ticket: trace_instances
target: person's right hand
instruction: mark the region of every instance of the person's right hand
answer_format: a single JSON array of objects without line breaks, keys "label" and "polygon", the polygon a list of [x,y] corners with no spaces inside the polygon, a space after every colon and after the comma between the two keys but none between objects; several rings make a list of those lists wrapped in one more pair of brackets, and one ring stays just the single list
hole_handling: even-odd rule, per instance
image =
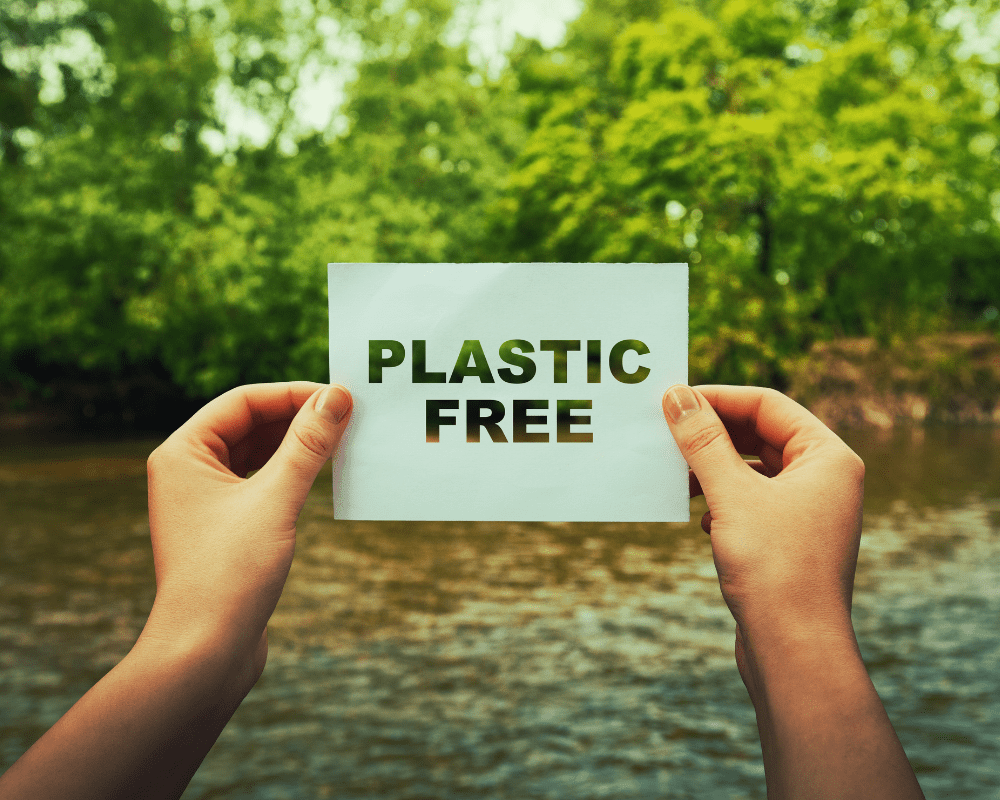
[{"label": "person's right hand", "polygon": [[[776,391],[757,387],[704,386],[694,390],[680,384],[665,392],[663,406],[670,428],[691,471],[691,497],[704,493],[709,509],[701,523],[710,536],[722,593],[744,635],[750,632],[791,633],[803,629],[844,634],[851,629],[850,606],[861,531],[864,467],[860,458],[835,434],[803,407]],[[754,465],[743,460],[739,454],[756,455],[761,461]]]},{"label": "person's right hand", "polygon": [[[756,387],[704,386],[695,390],[681,384],[666,391],[662,404],[672,433],[691,469],[691,496],[704,493],[710,510],[701,521],[709,535],[723,596],[737,622],[736,661],[757,713],[769,800],[849,797],[856,800],[920,800],[923,796],[890,721],[864,667],[851,621],[851,600],[861,532],[864,465],[837,436],[799,404],[775,391]],[[739,454],[756,455],[761,461],[748,464]]]},{"label": "person's right hand", "polygon": [[[737,623],[735,655],[739,671],[755,703],[759,701],[765,680],[760,669],[769,660],[782,661],[805,642],[832,643],[835,653],[856,652],[857,647],[851,620],[851,601],[861,530],[864,464],[832,431],[800,405],[776,391],[757,387],[705,386],[694,389],[679,384],[664,393],[663,407],[670,429],[690,469],[691,497],[704,494],[709,507],[701,526],[711,534],[713,555],[723,596]],[[759,457],[759,461],[745,462],[740,454]]]}]

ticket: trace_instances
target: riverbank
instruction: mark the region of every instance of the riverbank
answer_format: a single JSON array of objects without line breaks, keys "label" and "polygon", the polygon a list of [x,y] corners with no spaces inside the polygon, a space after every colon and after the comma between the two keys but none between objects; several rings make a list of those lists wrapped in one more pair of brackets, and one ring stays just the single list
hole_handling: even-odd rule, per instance
[{"label": "riverbank", "polygon": [[[886,430],[895,426],[933,423],[1000,424],[1000,337],[986,333],[951,333],[927,335],[882,346],[870,337],[817,342],[807,353],[789,363],[786,392],[834,428],[868,427]],[[128,379],[99,380],[63,379],[46,385],[44,393],[0,387],[0,432],[18,432],[22,435],[67,430],[123,433],[151,431],[170,432],[201,404],[184,397],[178,389],[160,376],[141,375]]]},{"label": "riverbank", "polygon": [[139,369],[126,376],[113,376],[82,372],[62,372],[36,377],[32,386],[22,384],[15,386],[0,383],[0,434],[21,438],[54,435],[81,434],[98,438],[136,437],[146,433],[169,433],[191,416],[205,401],[187,397],[181,388],[157,371]]},{"label": "riverbank", "polygon": [[926,335],[881,346],[872,338],[843,339],[818,343],[791,365],[788,393],[832,427],[871,427],[886,430],[895,426],[931,423],[1000,424],[1000,338],[986,333],[949,333]]}]

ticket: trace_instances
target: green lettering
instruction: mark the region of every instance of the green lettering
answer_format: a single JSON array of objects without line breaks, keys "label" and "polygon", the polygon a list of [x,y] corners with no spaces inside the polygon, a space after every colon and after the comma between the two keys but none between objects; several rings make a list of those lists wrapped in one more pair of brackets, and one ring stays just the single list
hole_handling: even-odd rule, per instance
[{"label": "green lettering", "polygon": [[[382,371],[384,367],[394,367],[400,365],[405,357],[405,349],[402,343],[394,340],[369,340],[369,383],[382,383]],[[385,357],[384,350],[390,350],[389,356]]]},{"label": "green lettering", "polygon": [[552,351],[554,354],[554,383],[567,383],[567,351],[579,351],[581,344],[580,340],[541,340],[540,345],[540,351]]},{"label": "green lettering", "polygon": [[[498,374],[505,383],[520,384],[530,381],[536,375],[536,365],[532,359],[522,354],[534,352],[533,345],[526,340],[515,339],[504,342],[501,346],[499,352],[502,360],[507,363],[520,368],[522,372],[516,376],[509,368],[502,368],[498,370]],[[516,347],[521,353],[513,352]]]},{"label": "green lettering", "polygon": [[[450,378],[450,383],[462,383],[465,377],[478,377],[482,383],[494,383],[495,381],[493,377],[481,345],[478,340],[465,340]],[[474,366],[470,364],[470,360],[474,362]]]},{"label": "green lettering", "polygon": [[624,370],[623,363],[624,353],[631,350],[641,355],[647,354],[651,351],[643,342],[633,339],[619,341],[612,349],[609,358],[609,366],[613,376],[620,382],[630,384],[640,383],[649,375],[650,369],[644,366],[639,366],[635,372],[629,373]]},{"label": "green lettering", "polygon": [[412,383],[445,383],[447,377],[444,372],[426,372],[426,340],[413,340],[412,345]]}]

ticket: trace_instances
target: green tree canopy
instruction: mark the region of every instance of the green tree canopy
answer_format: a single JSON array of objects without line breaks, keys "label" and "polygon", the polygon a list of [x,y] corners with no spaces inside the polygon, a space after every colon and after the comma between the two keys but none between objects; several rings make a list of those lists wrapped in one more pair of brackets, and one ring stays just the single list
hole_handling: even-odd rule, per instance
[{"label": "green tree canopy", "polygon": [[[330,261],[690,261],[693,368],[702,378],[781,383],[785,360],[815,339],[847,334],[904,335],[933,326],[997,327],[1000,210],[997,64],[970,53],[953,21],[956,13],[987,18],[998,11],[996,0],[956,8],[937,0],[589,0],[558,48],[520,38],[499,76],[475,65],[450,32],[457,0],[77,0],[32,3],[13,0],[0,8],[0,380],[29,382],[56,369],[111,376],[152,369],[198,397],[247,381],[327,375],[325,264]],[[322,73],[333,96],[345,69],[351,72],[344,101],[326,131],[302,123],[303,85]],[[232,132],[233,104],[265,132],[255,139]]]},{"label": "green tree canopy", "polygon": [[[0,69],[0,129],[7,151],[0,167],[3,209],[0,230],[0,374],[24,374],[16,365],[67,365],[112,375],[151,364],[196,395],[211,394],[239,382],[299,376],[322,380],[327,372],[325,265],[328,261],[394,261],[473,260],[485,257],[489,213],[523,134],[519,101],[502,83],[487,80],[469,64],[465,48],[442,43],[454,9],[450,0],[408,4],[304,2],[290,12],[288,3],[233,0],[199,3],[83,0],[59,6],[5,5],[3,20],[5,58],[30,42],[36,61]],[[336,64],[323,31],[331,31],[359,56],[342,115],[350,122],[340,133],[297,130],[293,102],[304,70],[319,63]],[[226,128],[215,99],[220,87],[270,126],[268,141],[210,148]],[[78,38],[94,51],[95,74],[84,76],[82,67],[60,62],[52,98],[44,96],[44,71],[60,57],[59,41]]]},{"label": "green tree canopy", "polygon": [[[665,3],[654,19],[647,4],[594,3],[590,14],[607,23],[574,31],[565,47],[515,62],[530,87],[550,97],[514,170],[502,208],[514,257],[577,261],[690,261],[692,265],[692,333],[696,368],[703,374],[758,381],[780,378],[779,357],[823,336],[911,331],[923,326],[974,319],[998,303],[998,143],[996,66],[956,57],[957,34],[942,28],[939,5],[916,3],[822,4],[731,0],[722,4]],[[602,46],[591,43],[603,31]]]}]

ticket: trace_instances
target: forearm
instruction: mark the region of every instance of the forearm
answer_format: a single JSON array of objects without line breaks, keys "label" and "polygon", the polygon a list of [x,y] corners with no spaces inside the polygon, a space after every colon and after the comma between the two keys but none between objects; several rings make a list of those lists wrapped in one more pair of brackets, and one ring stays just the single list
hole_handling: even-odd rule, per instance
[{"label": "forearm", "polygon": [[845,799],[912,800],[924,797],[896,734],[864,666],[852,631],[846,630],[836,634],[820,636],[810,632],[782,637],[781,641],[766,636],[745,641],[749,692],[756,708],[763,753],[769,800]]},{"label": "forearm", "polygon": [[58,798],[62,800],[121,797],[138,798],[178,798],[243,698],[243,688],[227,685],[228,666],[217,657],[200,655],[207,651],[184,648],[155,648],[141,643],[81,699],[0,778],[0,794],[5,798]]}]

